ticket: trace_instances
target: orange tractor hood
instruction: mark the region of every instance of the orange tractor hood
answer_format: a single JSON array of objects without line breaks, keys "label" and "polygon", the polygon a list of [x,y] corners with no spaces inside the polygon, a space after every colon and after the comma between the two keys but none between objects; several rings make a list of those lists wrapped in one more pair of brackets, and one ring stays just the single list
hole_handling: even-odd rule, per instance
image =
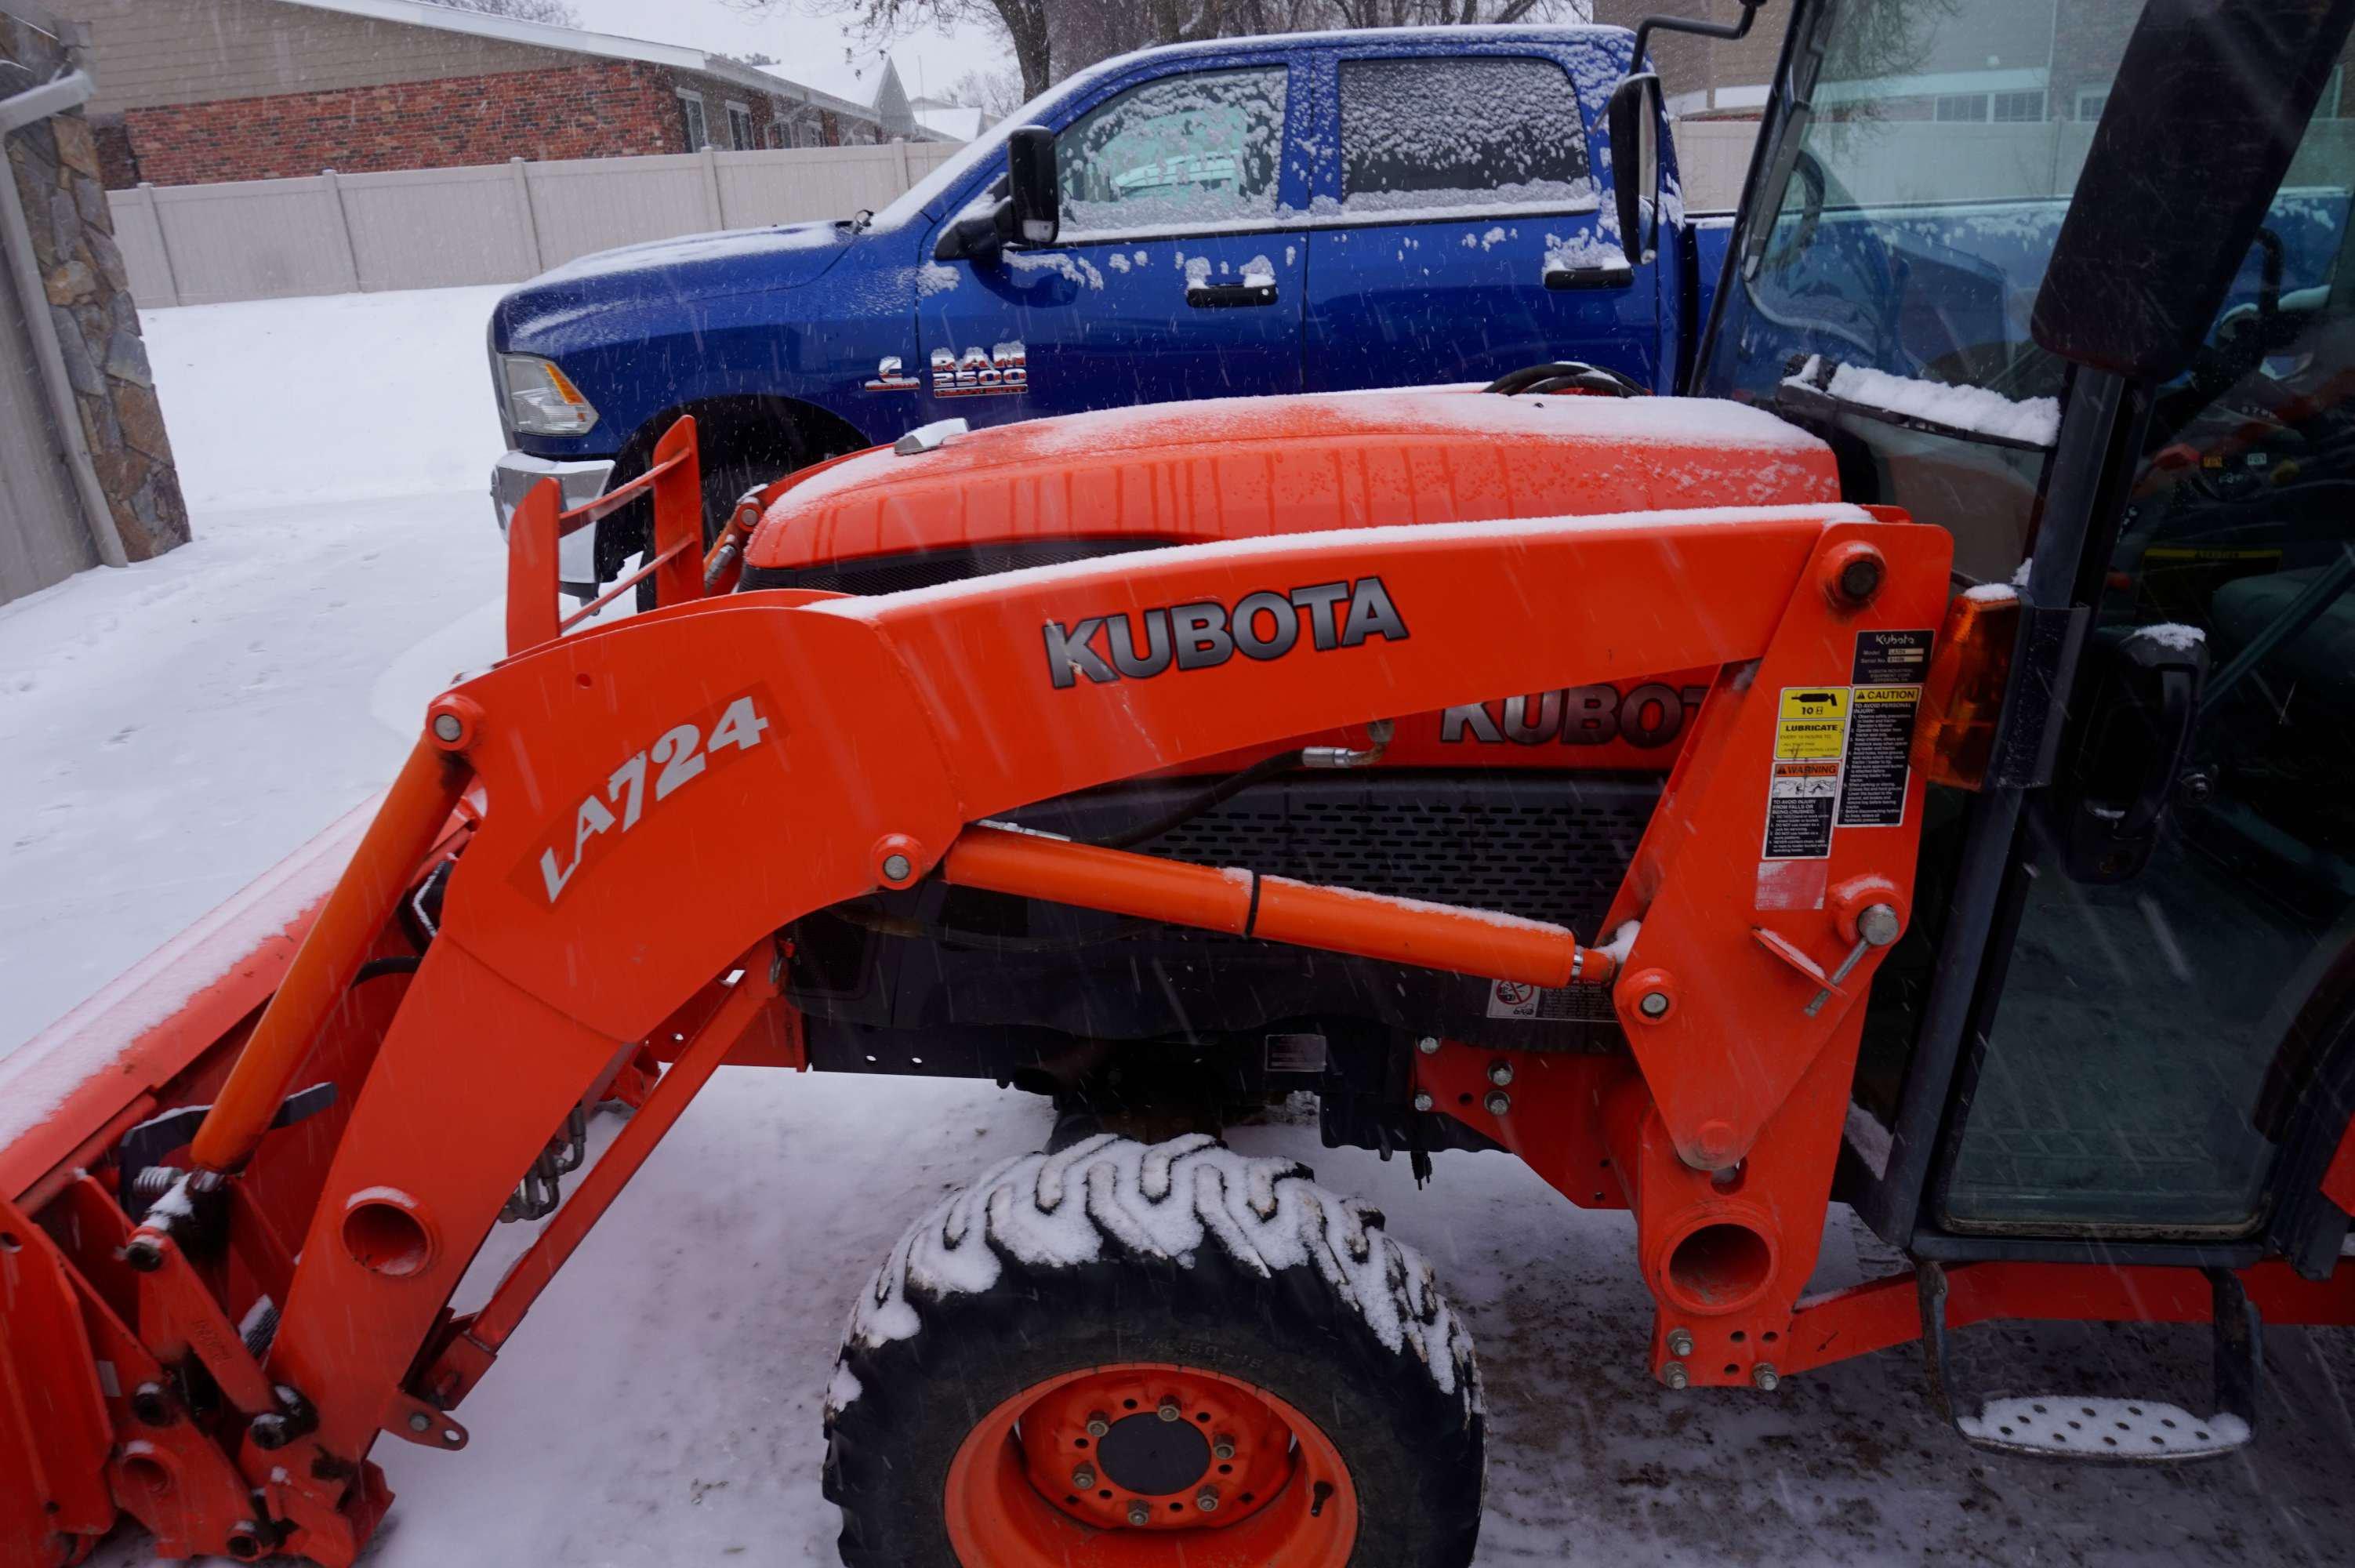
[{"label": "orange tractor hood", "polygon": [[1189,543],[1380,525],[1606,514],[1671,507],[1814,504],[1839,498],[1835,460],[1825,443],[1764,411],[1714,400],[1543,393],[1511,397],[1453,387],[1152,405],[940,435],[935,445],[914,436],[805,470],[773,497],[745,556],[752,572],[791,571],[840,560],[1050,538]]}]

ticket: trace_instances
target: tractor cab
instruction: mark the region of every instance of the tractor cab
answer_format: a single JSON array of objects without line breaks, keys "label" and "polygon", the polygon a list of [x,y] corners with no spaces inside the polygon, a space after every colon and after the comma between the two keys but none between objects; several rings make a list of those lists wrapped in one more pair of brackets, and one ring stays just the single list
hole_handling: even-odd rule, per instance
[{"label": "tractor cab", "polygon": [[1929,791],[1916,919],[1873,987],[1839,1186],[1887,1241],[1925,1260],[2098,1259],[2240,1266],[2277,1251],[2315,1276],[2333,1267],[2349,1221],[2316,1188],[2340,1146],[2355,1086],[2355,793],[2348,789],[2355,677],[2355,255],[2349,251],[2355,125],[2339,103],[2341,49],[2285,53],[2286,15],[2342,8],[2068,0],[2004,6],[1804,0],[1794,8],[1693,390],[1774,411],[1831,443],[1848,501],[1895,506],[1953,534],[1957,592],[2020,605],[2003,720],[1978,791]]}]

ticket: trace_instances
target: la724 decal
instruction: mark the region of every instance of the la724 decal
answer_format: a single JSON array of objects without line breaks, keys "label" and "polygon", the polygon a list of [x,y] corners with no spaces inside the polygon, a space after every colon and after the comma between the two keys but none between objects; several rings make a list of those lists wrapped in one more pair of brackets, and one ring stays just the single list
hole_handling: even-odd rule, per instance
[{"label": "la724 decal", "polygon": [[767,692],[758,688],[722,701],[664,731],[652,743],[623,760],[601,786],[580,800],[570,824],[547,837],[516,874],[518,884],[542,891],[551,906],[584,869],[681,791],[721,768],[756,752],[773,721],[762,712]]}]

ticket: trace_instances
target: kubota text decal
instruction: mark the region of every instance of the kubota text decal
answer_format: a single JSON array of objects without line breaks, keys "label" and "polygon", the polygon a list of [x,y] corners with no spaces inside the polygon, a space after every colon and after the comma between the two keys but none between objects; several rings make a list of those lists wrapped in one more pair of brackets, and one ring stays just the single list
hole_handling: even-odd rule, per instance
[{"label": "kubota text decal", "polygon": [[1408,630],[1380,577],[1308,585],[1285,592],[1260,591],[1242,595],[1231,608],[1210,600],[1084,619],[1069,625],[1050,620],[1042,628],[1050,678],[1056,688],[1072,688],[1081,677],[1100,684],[1224,665],[1237,653],[1259,662],[1283,657],[1301,643],[1305,625],[1309,645],[1317,652],[1356,646],[1375,636],[1397,642],[1408,637]]},{"label": "kubota text decal", "polygon": [[762,735],[772,727],[765,688],[759,688],[719,701],[666,731],[647,747],[629,755],[601,786],[581,800],[570,821],[550,834],[515,875],[517,884],[540,889],[552,905],[582,869],[683,788],[759,750]]}]

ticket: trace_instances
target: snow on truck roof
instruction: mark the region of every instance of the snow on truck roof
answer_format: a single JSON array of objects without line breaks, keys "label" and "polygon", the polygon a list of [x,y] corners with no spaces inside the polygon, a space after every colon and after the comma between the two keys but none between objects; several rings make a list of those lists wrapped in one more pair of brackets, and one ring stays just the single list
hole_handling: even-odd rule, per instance
[{"label": "snow on truck roof", "polygon": [[[1517,41],[1586,42],[1608,46],[1633,39],[1630,29],[1604,24],[1515,24],[1320,30],[1288,34],[1256,35],[1154,46],[1097,62],[1052,85],[990,126],[874,216],[872,228],[890,230],[926,210],[998,150],[1013,131],[1030,123],[1041,106],[1084,91],[1146,58],[1216,57],[1268,46],[1378,44],[1384,45],[1438,43],[1478,45]],[[1608,88],[1602,72],[1580,72],[1580,91],[1585,95]],[[1611,75],[1614,79],[1620,62],[1614,55]]]}]

